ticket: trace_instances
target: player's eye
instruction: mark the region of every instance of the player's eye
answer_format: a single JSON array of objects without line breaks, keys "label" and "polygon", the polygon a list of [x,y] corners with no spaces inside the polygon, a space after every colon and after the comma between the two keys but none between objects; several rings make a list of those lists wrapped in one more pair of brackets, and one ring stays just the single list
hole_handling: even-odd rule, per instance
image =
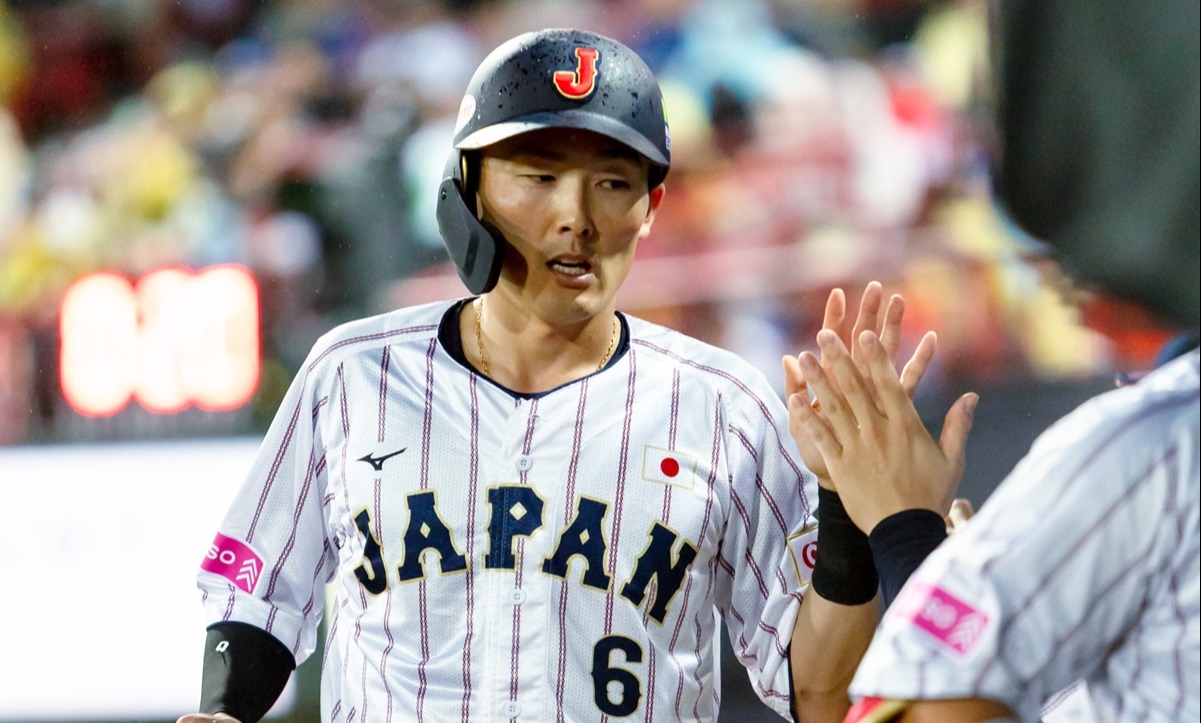
[{"label": "player's eye", "polygon": [[632,184],[627,180],[623,178],[610,178],[602,181],[601,184],[602,187],[610,190],[626,190],[632,187]]}]

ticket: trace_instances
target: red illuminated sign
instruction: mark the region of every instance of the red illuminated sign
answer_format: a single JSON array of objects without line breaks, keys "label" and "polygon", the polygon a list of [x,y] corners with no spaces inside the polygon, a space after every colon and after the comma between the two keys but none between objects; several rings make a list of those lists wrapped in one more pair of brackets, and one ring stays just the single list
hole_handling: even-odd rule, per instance
[{"label": "red illuminated sign", "polygon": [[178,412],[192,406],[215,411],[234,409],[248,402],[257,386],[260,370],[258,288],[250,272],[239,265],[221,265],[195,272],[184,268],[166,268],[149,273],[133,284],[118,274],[103,271],[85,276],[70,287],[62,301],[60,328],[61,348],[60,379],[64,396],[73,409],[86,416],[112,416],[134,399],[147,410],[160,413]]}]

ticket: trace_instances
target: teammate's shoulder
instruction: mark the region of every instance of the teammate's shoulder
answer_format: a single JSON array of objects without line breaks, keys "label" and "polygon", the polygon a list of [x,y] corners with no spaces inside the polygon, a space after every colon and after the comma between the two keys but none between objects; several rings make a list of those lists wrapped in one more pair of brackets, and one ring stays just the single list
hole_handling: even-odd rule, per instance
[{"label": "teammate's shoulder", "polygon": [[1049,428],[1036,442],[1036,446],[1078,445],[1083,449],[1092,445],[1124,448],[1150,454],[1163,446],[1177,443],[1171,431],[1190,427],[1195,435],[1198,422],[1198,408],[1201,403],[1201,375],[1198,370],[1198,352],[1194,350],[1154,370],[1135,384],[1114,389],[1089,399]]},{"label": "teammate's shoulder", "polygon": [[1124,424],[1134,424],[1144,419],[1148,420],[1181,413],[1198,404],[1201,381],[1198,351],[1194,349],[1164,364],[1143,377],[1138,383],[1112,390],[1092,402],[1107,416],[1122,419]]},{"label": "teammate's shoulder", "polygon": [[1149,393],[1164,393],[1185,396],[1197,396],[1201,388],[1201,350],[1195,348],[1182,354],[1168,361],[1142,379],[1137,386],[1144,387]]},{"label": "teammate's shoulder", "polygon": [[342,359],[349,355],[393,345],[404,341],[427,340],[436,335],[440,320],[453,301],[436,301],[342,322],[321,336],[313,346],[306,364],[309,368],[333,359]]}]

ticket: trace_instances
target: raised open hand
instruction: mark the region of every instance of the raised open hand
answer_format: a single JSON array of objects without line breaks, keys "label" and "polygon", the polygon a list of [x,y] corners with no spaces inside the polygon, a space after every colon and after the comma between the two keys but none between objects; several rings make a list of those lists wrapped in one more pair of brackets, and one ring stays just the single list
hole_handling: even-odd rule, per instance
[{"label": "raised open hand", "polygon": [[[901,341],[901,329],[904,313],[904,299],[898,294],[892,294],[882,316],[883,290],[879,282],[873,281],[868,283],[862,295],[858,314],[849,337],[843,337],[846,317],[846,301],[843,289],[835,288],[827,299],[822,329],[836,334],[850,350],[850,357],[874,396],[874,384],[868,371],[867,361],[859,340],[864,331],[874,331],[890,363],[894,363]],[[819,483],[828,488],[834,488],[826,463],[796,415],[790,416],[790,430],[805,464],[818,477]],[[936,346],[934,335],[929,332],[920,342],[899,376],[908,398],[912,398],[934,354]],[[797,393],[809,400],[809,390],[799,363],[799,357],[785,356],[782,360],[785,376],[785,398],[791,400]],[[821,362],[824,366],[828,361],[823,349]]]},{"label": "raised open hand", "polygon": [[817,337],[828,371],[813,353],[803,351],[798,360],[803,380],[815,396],[820,412],[815,410],[806,394],[795,393],[788,399],[793,424],[801,427],[820,455],[849,516],[861,530],[868,534],[880,520],[904,509],[925,508],[947,516],[963,470],[965,446],[977,397],[973,392],[959,398],[947,413],[939,441],[935,442],[924,426],[880,337],[873,331],[863,331],[858,339],[867,376],[863,375],[838,334],[824,329]]}]

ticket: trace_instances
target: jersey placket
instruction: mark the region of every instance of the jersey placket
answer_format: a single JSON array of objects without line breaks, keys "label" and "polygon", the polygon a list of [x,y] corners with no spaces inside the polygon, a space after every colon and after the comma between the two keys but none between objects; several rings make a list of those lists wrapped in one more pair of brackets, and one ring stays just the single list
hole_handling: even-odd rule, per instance
[{"label": "jersey placket", "polygon": [[[549,552],[545,547],[553,536],[547,533],[543,509],[528,509],[519,497],[507,498],[503,508],[491,512],[500,518],[490,524],[503,524],[510,521],[522,522],[527,515],[538,514],[540,526],[530,534],[504,535],[501,539],[511,539],[514,568],[510,573],[499,571],[493,576],[492,599],[498,602],[494,619],[489,625],[494,627],[493,646],[490,650],[489,696],[498,719],[511,721],[540,720],[545,696],[542,661],[546,659],[545,615],[547,591],[536,566]],[[519,399],[503,431],[502,448],[495,479],[498,485],[527,487],[533,495],[543,499],[544,490],[534,483],[539,474],[532,451],[538,401]]]}]

